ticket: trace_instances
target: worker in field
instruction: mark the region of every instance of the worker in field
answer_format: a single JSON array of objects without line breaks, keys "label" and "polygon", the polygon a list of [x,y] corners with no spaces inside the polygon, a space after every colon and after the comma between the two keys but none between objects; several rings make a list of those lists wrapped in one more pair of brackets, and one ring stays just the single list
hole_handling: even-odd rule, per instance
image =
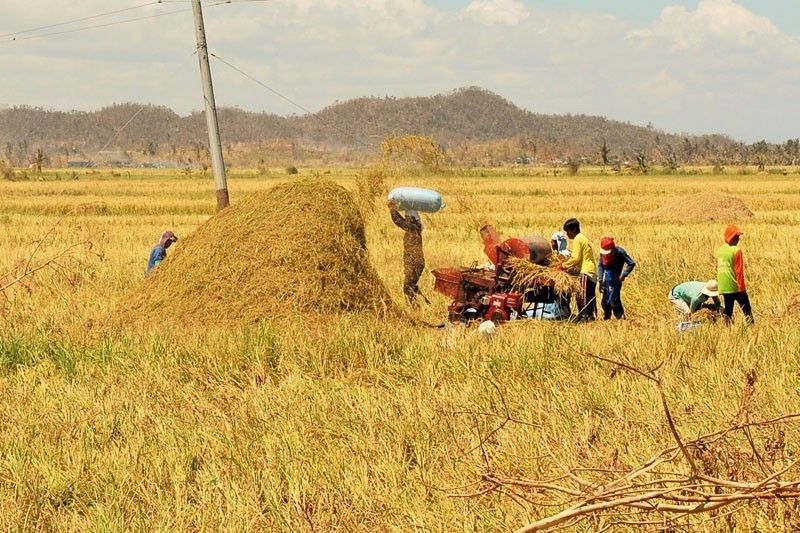
[{"label": "worker in field", "polygon": [[407,301],[411,304],[415,304],[417,296],[421,296],[426,303],[430,303],[426,297],[420,292],[418,281],[424,270],[425,265],[422,236],[423,225],[419,212],[410,210],[405,212],[405,217],[399,212],[394,201],[389,200],[388,204],[392,220],[396,226],[404,230],[403,248],[404,280],[403,290]]},{"label": "worker in field", "polygon": [[609,320],[612,315],[618,319],[626,318],[621,296],[621,291],[625,280],[635,268],[636,263],[622,247],[617,246],[613,236],[604,236],[600,242],[600,254],[598,262],[598,272],[597,279],[601,294],[601,305],[603,312],[603,320]]},{"label": "worker in field", "polygon": [[597,267],[593,248],[588,238],[582,234],[579,221],[573,217],[564,223],[563,229],[567,236],[572,242],[571,255],[556,267],[567,272],[576,274],[579,278],[580,289],[577,295],[577,308],[578,312],[575,318],[576,321],[593,321],[596,317],[596,281]]},{"label": "worker in field", "polygon": [[[710,309],[717,312],[722,312],[722,308],[719,297],[718,283],[716,279],[705,282],[699,281],[690,281],[684,282],[673,287],[669,294],[669,301],[682,316],[684,320],[689,318],[690,315],[704,308]],[[711,301],[710,305],[708,302],[709,298]]]},{"label": "worker in field", "polygon": [[551,237],[551,248],[553,252],[558,255],[562,259],[570,256],[571,254],[568,246],[568,242],[567,235],[562,231],[558,231],[553,233]]},{"label": "worker in field", "polygon": [[743,255],[739,243],[743,233],[736,225],[728,225],[724,232],[724,244],[717,249],[716,253],[717,277],[719,292],[722,296],[724,305],[724,314],[728,323],[732,322],[734,306],[737,302],[740,306],[748,324],[754,324],[754,319],[748,295],[746,290]]},{"label": "worker in field", "polygon": [[[567,293],[557,297],[556,301],[545,306],[545,311],[555,319],[564,319],[569,318],[571,305],[571,295]],[[552,234],[551,239],[551,250],[558,262],[562,262],[571,255],[568,245],[567,235],[562,231],[557,231]]]},{"label": "worker in field", "polygon": [[149,273],[167,257],[167,249],[178,240],[178,238],[173,231],[168,230],[163,233],[158,243],[152,249],[149,258],[146,271],[146,275],[151,274]]}]

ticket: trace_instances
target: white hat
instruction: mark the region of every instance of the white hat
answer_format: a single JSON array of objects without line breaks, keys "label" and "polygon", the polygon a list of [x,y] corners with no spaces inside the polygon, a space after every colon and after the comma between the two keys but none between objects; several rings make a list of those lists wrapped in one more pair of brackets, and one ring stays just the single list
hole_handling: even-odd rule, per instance
[{"label": "white hat", "polygon": [[703,288],[701,289],[701,293],[709,297],[716,297],[719,295],[718,288],[718,284],[717,280],[712,279],[712,280],[707,281]]}]

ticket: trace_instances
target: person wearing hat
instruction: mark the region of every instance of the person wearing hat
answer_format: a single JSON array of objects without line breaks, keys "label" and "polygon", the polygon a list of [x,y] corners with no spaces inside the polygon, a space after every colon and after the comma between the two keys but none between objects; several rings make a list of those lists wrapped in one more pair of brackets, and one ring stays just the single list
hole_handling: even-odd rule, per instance
[{"label": "person wearing hat", "polygon": [[609,320],[612,315],[618,319],[624,319],[625,313],[621,298],[621,292],[624,281],[636,266],[635,262],[623,248],[616,245],[614,238],[610,236],[604,236],[600,242],[600,256],[598,260],[598,274],[597,278],[601,293],[601,305],[603,312],[603,320]]},{"label": "person wearing hat", "polygon": [[403,249],[404,279],[403,292],[409,304],[415,304],[417,295],[421,296],[426,303],[430,303],[421,291],[417,283],[425,268],[422,234],[423,227],[421,217],[417,211],[409,210],[405,212],[405,217],[398,211],[396,203],[390,200],[387,204],[389,208],[391,217],[395,225],[404,230]]},{"label": "person wearing hat", "polygon": [[[571,304],[571,294],[566,293],[558,297],[556,301],[545,305],[544,313],[548,316],[558,319],[568,318],[570,314]],[[551,247],[552,253],[560,264],[572,255],[568,245],[568,241],[566,233],[562,231],[555,231],[551,237]]]},{"label": "person wearing hat", "polygon": [[713,305],[712,310],[722,311],[722,307],[720,303],[717,280],[713,279],[706,282],[698,281],[690,281],[684,282],[673,287],[668,296],[670,301],[679,313],[686,318],[704,307],[708,307],[707,300],[712,299]]},{"label": "person wearing hat", "polygon": [[172,244],[178,240],[178,238],[173,231],[168,230],[163,233],[158,244],[153,247],[150,254],[145,274],[146,275],[151,274],[149,273],[167,257],[167,250]]},{"label": "person wearing hat", "polygon": [[568,245],[567,235],[562,231],[558,231],[553,233],[551,237],[551,248],[553,252],[558,255],[562,259],[570,256],[571,254]]},{"label": "person wearing hat", "polygon": [[748,324],[754,324],[754,319],[750,302],[746,289],[743,255],[739,243],[743,233],[736,225],[730,224],[724,231],[724,244],[718,248],[716,252],[717,278],[719,292],[722,296],[724,304],[724,314],[728,322],[732,321],[734,307],[737,302],[740,306]]},{"label": "person wearing hat", "polygon": [[555,267],[571,274],[574,272],[579,276],[580,290],[576,296],[578,312],[574,321],[593,321],[596,317],[596,304],[597,266],[595,260],[595,254],[591,243],[587,237],[581,233],[580,221],[572,217],[564,223],[563,230],[572,242],[571,255]]}]

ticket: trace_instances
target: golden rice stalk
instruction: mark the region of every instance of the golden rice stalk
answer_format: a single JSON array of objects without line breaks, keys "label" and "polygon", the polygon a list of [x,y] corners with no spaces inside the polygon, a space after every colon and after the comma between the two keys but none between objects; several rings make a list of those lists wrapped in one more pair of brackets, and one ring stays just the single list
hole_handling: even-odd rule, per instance
[{"label": "golden rice stalk", "polygon": [[378,167],[364,171],[356,176],[355,187],[354,197],[359,207],[364,215],[370,215],[374,213],[376,204],[375,200],[386,193],[386,175],[383,167]]},{"label": "golden rice stalk", "polygon": [[516,258],[510,258],[507,263],[513,268],[512,286],[517,290],[521,291],[538,289],[551,288],[557,295],[562,296],[570,295],[578,291],[578,284],[575,277],[554,267],[537,265],[526,259]]}]

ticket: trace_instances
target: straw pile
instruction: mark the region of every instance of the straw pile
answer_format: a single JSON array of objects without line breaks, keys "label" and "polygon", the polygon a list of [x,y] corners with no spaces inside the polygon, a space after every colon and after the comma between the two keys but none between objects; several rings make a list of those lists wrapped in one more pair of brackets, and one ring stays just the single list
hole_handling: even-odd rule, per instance
[{"label": "straw pile", "polygon": [[706,307],[703,307],[691,315],[691,319],[699,321],[703,323],[715,323],[721,320],[723,316],[722,313],[717,310],[713,310]]},{"label": "straw pile", "polygon": [[658,221],[728,221],[753,218],[754,214],[747,206],[742,199],[736,196],[717,192],[706,192],[689,197],[683,198],[662,207],[652,213],[651,218]]},{"label": "straw pile", "polygon": [[553,260],[546,266],[538,265],[526,259],[520,258],[508,258],[508,263],[513,269],[512,286],[518,291],[552,289],[557,296],[565,296],[577,292],[578,284],[575,277],[550,265],[555,264]]},{"label": "straw pile", "polygon": [[363,219],[351,193],[327,180],[301,180],[257,193],[217,214],[172,248],[167,259],[148,277],[130,305],[132,319],[221,323],[252,323],[263,319],[296,314],[323,314],[357,311],[386,312],[391,306],[390,297],[367,257]]}]

